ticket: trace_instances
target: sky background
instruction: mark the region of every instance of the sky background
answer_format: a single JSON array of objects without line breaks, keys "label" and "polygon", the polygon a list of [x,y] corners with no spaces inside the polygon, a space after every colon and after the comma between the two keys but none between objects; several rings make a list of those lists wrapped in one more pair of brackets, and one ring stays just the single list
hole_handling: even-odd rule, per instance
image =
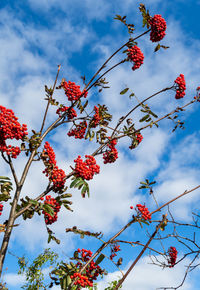
[{"label": "sky background", "polygon": [[[39,130],[45,106],[44,85],[52,86],[56,75],[57,65],[61,64],[59,83],[63,77],[78,84],[83,88],[81,76],[85,75],[87,82],[105,60],[117,49],[128,40],[128,34],[125,27],[113,18],[116,14],[127,15],[127,22],[135,24],[134,36],[143,32],[142,19],[138,7],[141,1],[127,0],[87,0],[83,1],[53,0],[22,0],[18,1],[0,0],[0,100],[2,105],[13,110],[21,123],[26,123],[29,129]],[[169,120],[162,122],[161,127],[144,130],[142,134],[144,138],[141,144],[134,150],[129,150],[130,141],[125,139],[118,143],[119,157],[115,163],[104,165],[99,155],[96,162],[101,166],[101,173],[89,182],[91,197],[82,199],[79,191],[73,191],[73,213],[62,210],[58,215],[58,222],[50,226],[60,240],[62,245],[58,246],[52,242],[49,246],[65,259],[78,247],[88,248],[95,252],[100,243],[92,238],[83,240],[65,233],[65,228],[74,226],[86,230],[104,232],[107,239],[129,221],[133,212],[129,207],[138,203],[145,203],[152,212],[157,207],[145,191],[138,190],[141,181],[147,178],[157,181],[154,191],[159,205],[179,194],[199,184],[200,158],[199,104],[195,102],[180,118],[185,121],[185,130],[179,129],[172,134],[173,124]],[[150,15],[160,14],[167,20],[167,34],[161,43],[171,47],[167,50],[161,50],[154,54],[155,43],[150,43],[149,34],[138,40],[138,44],[145,56],[144,63],[139,70],[132,72],[130,63],[126,63],[109,73],[106,78],[111,88],[100,93],[94,88],[87,94],[90,104],[88,110],[98,103],[107,105],[109,110],[113,115],[112,125],[133,106],[138,102],[135,98],[129,99],[128,96],[118,94],[121,90],[128,86],[140,100],[168,86],[172,86],[175,79],[181,73],[185,75],[187,90],[186,98],[176,101],[174,91],[157,96],[148,103],[156,114],[160,117],[171,110],[188,102],[194,97],[196,87],[200,85],[200,54],[199,25],[200,1],[175,0],[171,1],[150,0],[143,2],[150,11]],[[164,269],[150,264],[149,256],[144,256],[124,284],[123,289],[152,290],[162,286],[177,286],[182,280],[186,264],[190,262],[190,258],[172,269]],[[13,231],[9,251],[18,257],[24,255],[32,260],[45,248],[49,247],[43,217],[35,215],[33,219],[25,221],[18,219],[19,226]],[[74,159],[79,155],[91,154],[97,147],[96,143],[67,137],[68,126],[63,126],[48,136],[48,140],[54,148],[59,167],[69,173]],[[47,184],[47,179],[41,173],[44,168],[42,162],[35,162],[31,167],[21,195],[35,197],[42,192]],[[200,203],[199,190],[170,206],[173,216],[179,221],[192,221],[191,211],[198,213]],[[3,280],[11,290],[19,290],[25,278],[17,275],[17,259],[9,253],[6,258]],[[120,254],[125,258],[121,269],[125,271],[140,249],[126,246]],[[136,226],[125,233],[122,238],[130,241],[143,240],[145,231]],[[182,289],[200,289],[198,277],[200,271],[196,268],[187,279]],[[104,289],[107,282],[118,277],[120,272],[107,260],[103,265],[111,272],[99,286],[99,290]],[[26,159],[23,153],[14,163],[18,177],[22,172]],[[56,119],[55,108],[50,108],[47,120],[48,125]],[[7,165],[1,160],[1,175],[11,177]],[[176,245],[181,256],[184,249],[173,240],[165,246]],[[56,91],[55,96],[58,100],[66,100],[62,91]],[[137,110],[132,117],[137,126],[141,114]],[[111,65],[121,60],[125,56],[120,53],[112,60]],[[8,208],[6,204],[0,223],[8,217]],[[183,233],[190,235],[190,231]],[[156,243],[154,247],[161,247]]]}]

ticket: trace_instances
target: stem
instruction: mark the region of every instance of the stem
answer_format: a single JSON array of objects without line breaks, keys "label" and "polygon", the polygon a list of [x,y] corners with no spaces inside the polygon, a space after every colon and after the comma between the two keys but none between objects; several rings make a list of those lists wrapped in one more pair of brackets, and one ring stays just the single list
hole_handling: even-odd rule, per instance
[{"label": "stem", "polygon": [[[129,43],[129,41],[124,44],[111,55],[103,64],[100,68],[94,75],[85,87],[85,90],[86,88],[88,92],[89,89],[87,89],[88,87],[100,72],[113,57],[122,49]],[[137,40],[139,38],[144,35],[148,33],[151,29],[148,29],[148,30],[134,38],[133,41]],[[90,87],[90,89],[92,85],[93,86],[92,84]]]},{"label": "stem", "polygon": [[40,135],[42,134],[42,130],[43,130],[45,122],[47,115],[48,110],[49,108],[50,102],[52,99],[52,97],[54,92],[58,77],[61,66],[62,65],[58,65],[58,68],[56,78],[54,82],[53,88],[49,99],[47,104],[44,116],[41,127],[40,131]]},{"label": "stem", "polygon": [[[31,153],[31,154],[26,164],[24,169],[20,180],[17,184],[15,193],[12,204],[8,221],[4,235],[0,251],[0,278],[2,273],[3,265],[7,250],[13,227],[15,219],[17,205],[20,195],[23,186],[30,167],[34,157],[37,150],[37,148],[35,148]],[[53,125],[58,122],[62,118],[58,118],[44,133],[41,137],[41,141],[43,140],[50,130],[48,129]],[[43,120],[42,126],[40,131],[40,135],[43,129],[45,122],[49,105],[49,101],[47,105],[47,106]],[[53,91],[51,95],[51,99],[53,94],[57,80],[59,71],[60,70],[60,66],[59,65],[58,70],[55,82],[54,81]],[[11,170],[14,174],[14,170],[13,172],[11,166]],[[12,163],[8,163],[11,165],[12,167]],[[13,177],[16,178],[16,176]]]},{"label": "stem", "polygon": [[168,87],[159,91],[148,97],[138,104],[133,108],[122,118],[121,119],[116,126],[114,131],[113,131],[112,135],[113,137],[117,129],[121,124],[131,113],[145,102],[157,95],[168,90],[172,89],[174,87],[172,86],[173,87]]},{"label": "stem", "polygon": [[157,233],[165,219],[166,219],[166,214],[163,218],[163,220],[157,225],[156,229],[149,239],[148,241],[142,250],[136,258],[135,260],[129,268],[122,278],[113,290],[115,290],[119,289],[119,288],[127,277],[137,263],[140,259],[145,251],[148,247],[151,242]]}]

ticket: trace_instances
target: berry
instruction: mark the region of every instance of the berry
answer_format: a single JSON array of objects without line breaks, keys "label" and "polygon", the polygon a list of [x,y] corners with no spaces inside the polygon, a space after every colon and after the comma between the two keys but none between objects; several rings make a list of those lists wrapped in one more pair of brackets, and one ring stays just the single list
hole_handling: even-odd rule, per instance
[{"label": "berry", "polygon": [[88,122],[85,121],[81,122],[81,123],[77,125],[75,123],[76,128],[75,129],[71,129],[67,134],[69,137],[73,136],[77,139],[78,137],[78,139],[82,139],[84,138],[87,127],[87,123]]},{"label": "berry", "polygon": [[19,121],[18,123],[18,118],[16,117],[11,109],[6,109],[5,107],[1,106],[0,107],[0,151],[5,152],[13,158],[17,158],[21,151],[19,147],[16,146],[6,145],[6,140],[9,139],[24,140],[25,136],[28,135],[27,129],[27,125],[24,124],[20,125]]},{"label": "berry", "polygon": [[133,71],[137,69],[143,64],[144,56],[140,49],[140,48],[135,45],[135,46],[132,47],[128,49],[127,50],[128,59],[132,62],[134,63],[134,64],[132,68]]},{"label": "berry", "polygon": [[183,98],[185,95],[186,86],[185,79],[183,74],[180,74],[180,76],[176,78],[177,79],[173,82],[175,83],[176,93],[175,98],[178,99]]},{"label": "berry", "polygon": [[86,159],[86,161],[83,161],[81,158],[81,156],[77,156],[79,157],[73,161],[76,163],[75,170],[74,168],[75,173],[78,177],[82,177],[83,179],[90,180],[93,178],[94,174],[98,174],[100,171],[100,166],[96,164],[96,161],[94,157],[89,155],[85,155]]},{"label": "berry", "polygon": [[0,203],[0,215],[2,215],[3,208],[3,204]]},{"label": "berry", "polygon": [[90,127],[93,128],[97,127],[97,126],[99,123],[101,119],[100,115],[99,114],[99,108],[95,106],[94,105],[94,109],[95,113],[91,121]]},{"label": "berry", "polygon": [[56,164],[55,154],[53,149],[50,145],[49,142],[45,142],[44,148],[42,153],[41,156],[41,157],[46,168],[44,168],[46,169],[42,172],[45,173],[48,178],[49,176],[49,180],[53,182],[53,188],[54,192],[62,192],[63,187],[64,189],[66,173],[61,169],[60,170]]},{"label": "berry", "polygon": [[149,23],[151,27],[150,38],[151,41],[153,42],[157,42],[163,39],[166,34],[166,32],[165,32],[167,27],[165,19],[160,15],[154,15],[153,19],[152,17]]},{"label": "berry", "polygon": [[45,223],[48,225],[54,223],[56,220],[57,222],[57,214],[60,210],[61,206],[60,205],[53,197],[50,196],[52,195],[47,195],[46,197],[46,201],[45,199],[44,204],[47,204],[51,206],[54,211],[54,215],[52,216],[44,210],[42,212],[44,215],[45,219]]},{"label": "berry", "polygon": [[133,206],[130,206],[131,211],[133,208]]},{"label": "berry", "polygon": [[175,247],[170,247],[168,250],[169,259],[168,261],[170,269],[172,266],[173,268],[176,262],[177,257],[177,253],[178,253]]},{"label": "berry", "polygon": [[[72,273],[74,274],[70,276],[71,279],[75,279],[78,278],[78,280],[73,284],[76,285],[79,287],[85,287],[90,286],[88,287],[93,287],[93,281],[97,279],[98,276],[103,274],[104,273],[104,269],[103,271],[98,264],[97,266],[93,260],[92,260],[86,268],[84,272],[81,274],[78,272]],[[89,260],[92,256],[93,253],[89,250],[83,249],[77,249],[78,255],[76,259],[78,260],[78,261],[76,265],[77,270],[81,269],[85,262],[89,261]]]},{"label": "berry", "polygon": [[73,108],[67,107],[66,106],[64,107],[58,108],[56,112],[59,116],[60,117],[61,117],[63,112],[67,112],[67,116],[68,120],[70,120],[76,117],[77,117],[77,113],[76,112]]},{"label": "berry", "polygon": [[120,245],[113,244],[111,247],[111,253],[110,258],[112,261],[114,257],[117,256],[116,252],[120,251]]},{"label": "berry", "polygon": [[117,140],[115,139],[111,140],[107,145],[107,147],[111,150],[106,150],[105,154],[104,152],[103,154],[104,164],[111,163],[115,162],[118,157],[118,152],[116,148],[115,147],[116,143],[117,145]]},{"label": "berry", "polygon": [[69,101],[75,101],[79,100],[82,96],[86,98],[88,93],[86,90],[83,90],[81,93],[80,86],[76,85],[74,82],[69,81],[67,82],[65,81],[61,83],[61,87],[64,89],[65,93],[65,94],[68,98]]},{"label": "berry", "polygon": [[135,137],[132,143],[129,147],[131,149],[132,149],[136,148],[143,139],[143,137],[141,133],[137,133],[136,132]]},{"label": "berry", "polygon": [[147,220],[151,220],[151,215],[148,209],[145,205],[138,204],[136,205],[138,210],[141,214],[143,219]]}]

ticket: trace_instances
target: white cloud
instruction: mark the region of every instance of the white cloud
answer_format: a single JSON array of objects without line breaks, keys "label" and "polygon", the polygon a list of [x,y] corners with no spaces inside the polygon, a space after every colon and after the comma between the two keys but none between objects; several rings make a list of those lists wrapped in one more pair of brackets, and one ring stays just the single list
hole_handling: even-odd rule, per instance
[{"label": "white cloud", "polygon": [[[162,268],[148,263],[152,261],[147,257],[143,257],[138,263],[130,273],[127,278],[124,282],[122,286],[122,290],[130,290],[134,289],[147,290],[151,290],[156,289],[159,287],[167,287],[177,286],[181,283],[184,276],[185,272],[183,265],[178,264],[175,268],[167,268],[163,270]],[[99,282],[99,290],[103,290],[108,286],[107,283],[115,280],[119,280],[121,277],[121,273],[117,271],[108,275],[104,280],[104,282]],[[190,280],[187,278],[182,288],[183,290],[187,290],[194,289],[192,284]],[[131,262],[125,270],[124,268],[124,274],[128,268],[131,264]],[[186,262],[184,262],[184,266],[185,265]]]}]

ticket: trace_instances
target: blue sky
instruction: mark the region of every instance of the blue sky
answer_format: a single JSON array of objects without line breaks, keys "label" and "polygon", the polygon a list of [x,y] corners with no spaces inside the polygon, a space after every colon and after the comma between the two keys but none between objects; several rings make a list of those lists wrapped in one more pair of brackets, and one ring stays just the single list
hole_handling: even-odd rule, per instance
[{"label": "blue sky", "polygon": [[[143,31],[140,14],[138,8],[140,1],[126,0],[69,1],[53,0],[24,0],[18,1],[0,0],[0,95],[1,105],[13,109],[21,122],[27,124],[30,131],[39,129],[44,109],[44,85],[52,86],[56,73],[57,65],[61,63],[60,81],[63,77],[82,85],[81,76],[85,75],[87,81],[105,60],[121,45],[127,41],[128,35],[125,28],[117,21],[113,19],[116,14],[127,15],[128,22],[135,24],[135,36]],[[65,227],[76,226],[86,230],[105,232],[105,239],[122,227],[131,217],[130,205],[146,202],[152,211],[156,206],[146,193],[138,190],[141,181],[147,178],[156,180],[155,193],[159,204],[199,184],[200,162],[199,147],[200,143],[199,120],[199,108],[198,103],[190,107],[182,116],[185,121],[185,130],[178,130],[172,135],[173,124],[165,120],[160,127],[143,131],[144,139],[138,148],[132,151],[128,150],[129,143],[126,139],[118,143],[119,159],[113,164],[103,165],[102,158],[98,157],[97,162],[101,167],[101,173],[90,182],[91,199],[82,199],[78,191],[73,191],[73,213],[62,211],[59,214],[58,222],[51,227],[62,242],[59,247],[54,244],[49,245],[63,257],[68,256],[78,247],[87,247],[94,251],[100,243],[92,239],[82,240],[65,233]],[[145,3],[151,15],[160,14],[167,20],[167,36],[162,40],[162,45],[169,45],[170,49],[153,52],[155,45],[150,42],[149,35],[139,40],[138,44],[145,56],[144,63],[139,70],[132,72],[129,62],[110,73],[107,77],[111,87],[100,94],[93,88],[89,94],[90,108],[97,103],[106,104],[113,115],[113,124],[137,102],[118,93],[127,86],[132,89],[138,98],[142,99],[163,88],[172,85],[177,76],[181,73],[185,75],[187,87],[186,98],[176,101],[173,92],[162,94],[147,104],[160,116],[192,99],[195,94],[196,87],[200,85],[199,24],[200,1],[177,0],[171,1],[150,0]],[[150,290],[160,286],[176,286],[184,275],[184,262],[173,269],[162,269],[148,264],[150,260],[147,255],[140,262],[124,286],[125,290],[137,289]],[[43,218],[36,216],[31,220],[25,222],[19,219],[20,224],[13,233],[9,250],[17,256],[24,255],[33,259],[47,246],[47,238]],[[59,166],[68,172],[76,156],[88,154],[94,151],[97,145],[86,141],[78,141],[67,137],[67,128],[63,126],[47,138],[54,147]],[[199,209],[199,190],[170,207],[175,218],[181,221],[191,221],[191,212]],[[47,179],[41,175],[44,166],[40,163],[32,165],[22,194],[36,197],[45,187]],[[17,277],[17,260],[11,255],[6,256],[4,279],[8,284],[9,289],[21,289],[23,277]],[[123,248],[124,262],[121,269],[126,269],[130,260],[138,253],[138,248]],[[127,232],[123,237],[128,240],[141,240],[144,233],[136,227]],[[198,269],[186,281],[182,289],[199,289],[197,282]],[[25,157],[22,153],[20,158],[14,163],[19,176],[26,161]],[[109,262],[108,270],[114,272],[105,279],[108,281],[119,274]],[[1,160],[1,175],[10,176],[8,168]],[[55,118],[55,109],[51,108],[47,121],[51,123]],[[136,125],[141,112],[137,111],[132,117]],[[1,218],[3,223],[9,213],[7,206]],[[60,91],[54,95],[60,99],[65,99]],[[111,63],[121,60],[122,55],[120,53]],[[106,282],[102,282],[99,289],[103,289]],[[159,276],[159,280],[151,277]],[[184,250],[180,247],[180,253]]]}]

